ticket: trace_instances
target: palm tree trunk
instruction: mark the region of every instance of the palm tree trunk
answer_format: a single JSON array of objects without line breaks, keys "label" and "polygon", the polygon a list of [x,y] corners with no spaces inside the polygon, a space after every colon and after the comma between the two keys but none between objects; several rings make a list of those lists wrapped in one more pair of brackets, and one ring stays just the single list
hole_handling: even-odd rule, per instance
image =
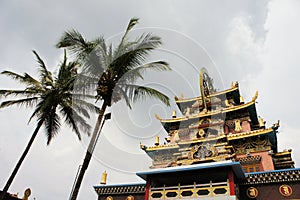
[{"label": "palm tree trunk", "polygon": [[75,181],[74,188],[71,194],[70,200],[76,200],[78,195],[79,190],[84,176],[85,172],[89,165],[97,139],[99,137],[100,133],[100,126],[104,116],[105,111],[108,105],[107,101],[105,99],[104,101],[99,114],[98,117],[90,142],[81,168],[77,178]]},{"label": "palm tree trunk", "polygon": [[3,192],[1,196],[0,195],[0,200],[3,200],[5,195],[7,192],[18,171],[21,166],[33,143],[44,121],[45,120],[41,120],[37,125],[37,126],[32,135],[24,151],[15,167],[4,188],[3,187]]}]

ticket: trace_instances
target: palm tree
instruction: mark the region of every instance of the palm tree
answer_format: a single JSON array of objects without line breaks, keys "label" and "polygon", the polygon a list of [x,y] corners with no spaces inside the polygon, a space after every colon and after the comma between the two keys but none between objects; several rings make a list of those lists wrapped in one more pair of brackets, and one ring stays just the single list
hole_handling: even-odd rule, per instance
[{"label": "palm tree", "polygon": [[[11,100],[3,101],[0,106],[0,108],[8,107],[14,105],[29,107],[35,106],[35,109],[29,120],[29,123],[35,116],[37,119],[37,125],[25,149],[7,182],[3,190],[3,195],[7,192],[13,180],[17,173],[41,127],[44,125],[45,127],[47,139],[47,145],[49,145],[51,141],[58,132],[61,125],[62,118],[64,118],[65,123],[70,126],[80,140],[81,138],[79,129],[89,134],[90,127],[85,119],[90,117],[87,111],[95,110],[95,105],[82,100],[78,94],[73,94],[73,90],[74,84],[77,74],[78,63],[74,62],[67,62],[66,52],[64,52],[64,57],[63,61],[60,65],[57,76],[53,76],[51,72],[47,68],[44,62],[37,53],[33,51],[37,59],[39,66],[39,74],[40,78],[36,79],[26,73],[22,75],[9,71],[3,71],[2,74],[6,75],[16,80],[25,85],[25,90],[0,90],[0,97],[6,97],[10,96],[15,97]],[[16,97],[21,97],[17,99]]]},{"label": "palm tree", "polygon": [[83,79],[89,77],[89,82],[85,82],[84,86],[95,85],[96,95],[96,99],[102,101],[102,106],[100,110],[84,160],[79,173],[75,181],[70,200],[76,200],[82,180],[91,158],[97,139],[100,134],[99,130],[107,107],[120,100],[125,99],[127,105],[131,108],[131,103],[146,97],[154,97],[169,106],[169,98],[160,92],[152,88],[136,84],[137,79],[143,79],[143,74],[148,70],[165,71],[170,69],[167,63],[163,61],[158,61],[146,63],[146,59],[150,52],[158,47],[161,43],[161,39],[148,33],[142,35],[135,40],[131,41],[128,40],[128,34],[133,27],[138,23],[138,18],[131,19],[123,36],[119,44],[114,48],[112,44],[107,45],[105,40],[102,36],[91,41],[87,41],[78,31],[72,30],[64,33],[57,45],[58,48],[66,48],[76,57],[77,61],[83,63],[82,75]]}]

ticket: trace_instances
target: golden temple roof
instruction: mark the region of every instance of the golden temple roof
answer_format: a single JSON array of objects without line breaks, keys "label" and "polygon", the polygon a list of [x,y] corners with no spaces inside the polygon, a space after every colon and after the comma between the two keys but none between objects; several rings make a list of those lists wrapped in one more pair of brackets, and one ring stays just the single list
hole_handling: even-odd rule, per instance
[{"label": "golden temple roof", "polygon": [[235,111],[241,109],[246,108],[254,104],[258,96],[258,95],[257,91],[254,96],[250,102],[243,104],[229,107],[216,110],[203,112],[203,111],[199,113],[193,115],[187,116],[178,117],[170,119],[164,119],[160,118],[156,113],[155,117],[162,122],[166,123],[171,122],[177,122],[184,121],[190,119],[198,118],[203,117],[207,117],[213,115],[215,115],[228,112]]},{"label": "golden temple roof", "polygon": [[144,145],[140,145],[142,146],[140,147],[146,151],[161,150],[166,149],[164,150],[171,149],[175,149],[180,147],[176,144],[163,144],[161,145],[160,145],[148,147]]},{"label": "golden temple roof", "polygon": [[274,131],[273,127],[266,129],[261,129],[252,131],[244,132],[240,133],[232,134],[227,135],[227,139],[230,140],[240,139],[243,138],[247,137],[252,136],[260,135],[272,132],[273,131]]},{"label": "golden temple roof", "polygon": [[188,141],[178,142],[178,144],[188,144],[195,143],[204,142],[218,140],[224,138],[226,138],[226,135],[224,134],[221,135],[216,137],[209,137],[201,139],[202,138],[198,139],[190,140]]},{"label": "golden temple roof", "polygon": [[[207,96],[208,98],[217,96],[219,95],[228,93],[233,91],[238,90],[238,84],[233,85],[230,89],[228,89],[218,92],[213,93]],[[200,96],[196,97],[183,99],[178,99],[178,97],[175,97],[175,102],[178,103],[190,102],[193,101],[202,100],[202,97]]]}]

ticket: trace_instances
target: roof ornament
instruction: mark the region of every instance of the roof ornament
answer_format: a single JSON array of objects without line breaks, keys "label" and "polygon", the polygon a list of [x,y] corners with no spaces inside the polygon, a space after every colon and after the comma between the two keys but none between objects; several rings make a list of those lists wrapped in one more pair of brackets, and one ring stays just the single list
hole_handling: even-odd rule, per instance
[{"label": "roof ornament", "polygon": [[259,122],[259,126],[260,128],[264,128],[265,126],[266,120],[265,122],[263,118],[259,116],[258,120]]},{"label": "roof ornament", "polygon": [[105,185],[106,185],[107,179],[107,173],[105,170],[102,174],[101,180],[100,184]]},{"label": "roof ornament", "polygon": [[176,118],[176,110],[173,110],[172,117],[172,118]]},{"label": "roof ornament", "polygon": [[277,130],[279,128],[280,124],[280,120],[277,121],[277,122],[273,124],[272,128],[275,130]]},{"label": "roof ornament", "polygon": [[239,85],[238,81],[234,82],[236,83],[232,82],[231,84],[231,88],[237,88]]},{"label": "roof ornament", "polygon": [[28,198],[31,194],[31,189],[29,188],[27,188],[24,193],[24,195],[22,199],[23,200],[28,200]]},{"label": "roof ornament", "polygon": [[155,113],[155,118],[161,121],[162,119],[159,115]]},{"label": "roof ornament", "polygon": [[255,94],[252,99],[253,102],[257,100],[258,96],[258,91],[256,90]]},{"label": "roof ornament", "polygon": [[185,94],[181,93],[179,99],[182,100],[184,99],[184,95]]},{"label": "roof ornament", "polygon": [[200,91],[204,108],[204,110],[207,110],[206,99],[207,97],[210,93],[215,91],[214,87],[213,86],[213,81],[211,77],[210,77],[206,68],[201,68],[200,73]]},{"label": "roof ornament", "polygon": [[155,146],[157,146],[159,145],[159,136],[156,136],[155,139],[155,144],[154,142]]},{"label": "roof ornament", "polygon": [[245,103],[243,96],[240,96],[240,103],[243,104]]}]

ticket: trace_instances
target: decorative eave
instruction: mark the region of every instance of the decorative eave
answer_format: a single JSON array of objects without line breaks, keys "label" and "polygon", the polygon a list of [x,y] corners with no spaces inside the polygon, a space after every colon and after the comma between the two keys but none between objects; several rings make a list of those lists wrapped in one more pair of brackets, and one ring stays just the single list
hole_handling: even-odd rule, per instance
[{"label": "decorative eave", "polygon": [[266,134],[273,132],[274,132],[274,127],[270,127],[272,128],[265,129],[261,129],[252,131],[244,132],[240,133],[232,134],[227,135],[227,139],[230,140],[235,140],[249,137],[261,135]]},{"label": "decorative eave", "polygon": [[[233,91],[238,90],[238,84],[233,85],[230,89],[228,89],[218,92],[213,93],[207,96],[207,98],[215,97],[220,95],[228,93]],[[175,102],[178,103],[183,103],[197,101],[202,101],[202,96],[198,96],[198,97],[191,98],[181,99],[177,99],[179,98],[175,97]]]},{"label": "decorative eave", "polygon": [[146,185],[142,183],[140,184],[133,184],[115,185],[108,185],[94,186],[94,188],[98,195],[110,195],[127,194],[136,194],[140,193],[141,194],[145,192]]},{"label": "decorative eave", "polygon": [[227,135],[222,134],[224,135],[222,135],[215,137],[209,137],[201,139],[196,139],[182,142],[178,142],[179,145],[191,144],[195,143],[206,142],[210,141],[219,140],[227,137],[225,136]]},{"label": "decorative eave", "polygon": [[261,156],[257,155],[255,156],[248,156],[236,159],[236,161],[240,162],[241,163],[246,163],[259,162],[261,160]]},{"label": "decorative eave", "polygon": [[292,155],[291,154],[291,150],[287,150],[289,151],[278,152],[273,155],[275,157],[288,156]]},{"label": "decorative eave", "polygon": [[143,172],[141,172],[135,173],[144,180],[146,180],[150,177],[154,176],[155,175],[161,175],[155,177],[160,177],[164,175],[167,175],[171,177],[177,177],[175,176],[171,176],[183,172],[190,172],[192,173],[196,171],[205,171],[210,169],[214,169],[217,170],[223,168],[227,168],[232,169],[234,173],[238,179],[245,179],[245,175],[239,162],[233,162],[229,160],[227,161],[214,162],[188,165],[177,166],[171,167],[154,169]]},{"label": "decorative eave", "polygon": [[294,168],[296,169],[291,169],[277,170],[261,172],[246,173],[246,181],[239,183],[241,185],[260,184],[280,183],[281,182],[289,182],[300,181],[300,168]]},{"label": "decorative eave", "polygon": [[144,145],[140,145],[140,148],[144,150],[145,151],[149,151],[162,150],[175,149],[180,147],[176,144],[167,144],[165,145],[160,145],[148,147]]},{"label": "decorative eave", "polygon": [[155,116],[155,117],[163,123],[168,123],[185,121],[191,119],[206,117],[219,114],[235,111],[249,107],[256,104],[255,103],[255,102],[257,98],[258,94],[257,91],[254,97],[253,97],[251,101],[245,104],[238,105],[230,107],[224,108],[217,110],[211,111],[201,112],[197,114],[189,116],[185,116],[169,119],[164,119],[160,118],[156,113]]}]

